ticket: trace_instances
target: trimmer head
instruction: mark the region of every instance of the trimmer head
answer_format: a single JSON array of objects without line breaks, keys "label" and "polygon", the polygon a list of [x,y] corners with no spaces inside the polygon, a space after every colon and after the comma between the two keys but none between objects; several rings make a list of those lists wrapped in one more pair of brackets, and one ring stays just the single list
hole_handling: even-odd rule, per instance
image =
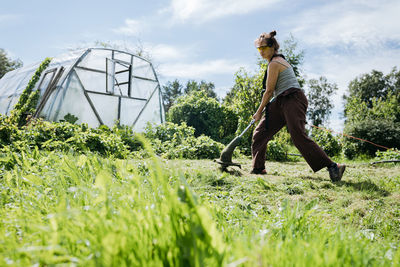
[{"label": "trimmer head", "polygon": [[221,165],[221,167],[223,171],[227,171],[227,167],[232,166],[236,166],[240,168],[241,168],[241,165],[237,163],[233,163],[232,161],[232,157],[234,150],[239,143],[244,133],[249,129],[252,124],[254,124],[255,120],[252,120],[250,123],[242,133],[238,136],[233,139],[224,149],[221,153],[220,158],[213,161]]},{"label": "trimmer head", "polygon": [[229,162],[224,162],[219,159],[216,159],[213,161],[221,165],[221,169],[224,171],[227,171],[227,167],[231,166],[235,166],[240,168],[241,170],[241,165],[239,163]]}]

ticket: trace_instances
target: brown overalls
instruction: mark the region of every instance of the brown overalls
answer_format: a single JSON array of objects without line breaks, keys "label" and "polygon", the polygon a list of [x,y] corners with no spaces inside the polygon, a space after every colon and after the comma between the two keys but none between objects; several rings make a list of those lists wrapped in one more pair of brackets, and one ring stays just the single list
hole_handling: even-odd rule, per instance
[{"label": "brown overalls", "polygon": [[253,169],[265,169],[266,152],[267,144],[278,131],[286,124],[294,144],[312,169],[315,172],[325,167],[327,167],[333,163],[331,159],[327,155],[317,144],[308,137],[305,131],[306,116],[306,112],[308,105],[307,99],[302,90],[297,88],[290,88],[282,93],[273,101],[266,106],[266,114],[260,121],[254,132],[252,145]]}]

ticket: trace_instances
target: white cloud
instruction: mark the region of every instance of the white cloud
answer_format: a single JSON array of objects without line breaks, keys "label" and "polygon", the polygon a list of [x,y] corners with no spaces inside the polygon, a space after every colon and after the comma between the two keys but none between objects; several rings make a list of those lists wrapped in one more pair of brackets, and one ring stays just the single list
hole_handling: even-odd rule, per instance
[{"label": "white cloud", "polygon": [[247,64],[242,63],[234,61],[222,59],[218,59],[214,60],[211,60],[198,63],[173,63],[160,65],[160,72],[163,76],[180,78],[195,79],[203,79],[208,77],[206,76],[227,74],[232,75],[242,67],[246,67]]},{"label": "white cloud", "polygon": [[195,23],[200,23],[225,16],[245,14],[268,7],[281,0],[249,0],[245,1],[241,0],[221,0],[217,1],[209,0],[172,0],[170,6],[167,10],[171,12],[174,20],[181,22],[185,22],[187,21]]},{"label": "white cloud", "polygon": [[136,36],[140,34],[146,28],[146,24],[139,20],[131,19],[125,19],[124,25],[118,28],[112,30],[116,33],[128,36]]},{"label": "white cloud", "polygon": [[189,48],[182,48],[165,44],[158,44],[154,45],[150,44],[148,44],[144,46],[148,46],[153,59],[157,61],[158,62],[164,62],[170,60],[180,60],[186,58],[188,54]]},{"label": "white cloud", "polygon": [[320,76],[326,76],[329,82],[335,82],[338,86],[339,89],[337,93],[332,99],[335,107],[332,112],[333,116],[331,120],[332,127],[339,130],[343,128],[343,121],[338,114],[343,112],[343,101],[342,96],[347,92],[348,88],[349,82],[362,74],[369,73],[374,69],[382,72],[387,75],[395,66],[399,67],[400,57],[399,50],[393,49],[387,49],[385,50],[379,50],[369,53],[371,54],[357,53],[350,55],[340,55],[327,51],[316,56],[306,61],[304,68],[307,78],[316,78]]},{"label": "white cloud", "polygon": [[186,47],[182,46],[176,46],[165,44],[156,44],[148,42],[144,43],[138,42],[131,42],[124,40],[113,40],[111,41],[103,40],[100,41],[84,41],[68,43],[63,43],[60,45],[54,45],[53,47],[57,49],[66,50],[72,51],[70,50],[84,49],[90,47],[106,47],[126,51],[135,54],[139,52],[143,53],[145,57],[150,59],[154,64],[158,65],[161,63],[165,63],[167,64],[172,62],[181,61],[187,59],[194,50],[194,46],[190,46]]},{"label": "white cloud", "polygon": [[396,0],[385,0],[381,1],[375,0],[364,1],[360,0],[343,0],[339,1],[324,2],[311,6],[286,20],[285,25],[306,49],[305,63],[304,68],[307,78],[316,78],[323,75],[331,82],[338,83],[339,91],[333,98],[335,105],[331,122],[332,128],[341,129],[344,125],[338,114],[343,112],[343,106],[342,95],[347,91],[349,82],[361,74],[369,73],[374,69],[387,73],[395,66],[399,66],[400,58],[400,25],[398,17],[400,13],[400,2]]},{"label": "white cloud", "polygon": [[333,1],[323,6],[316,6],[313,8],[307,8],[304,12],[285,23],[292,28],[292,32],[297,36],[301,36],[301,40],[311,45],[330,47],[341,45],[342,49],[369,49],[372,47],[383,47],[387,41],[400,40],[400,25],[399,21],[400,7],[400,2],[396,0],[382,1],[371,1],[343,0],[341,1]]}]

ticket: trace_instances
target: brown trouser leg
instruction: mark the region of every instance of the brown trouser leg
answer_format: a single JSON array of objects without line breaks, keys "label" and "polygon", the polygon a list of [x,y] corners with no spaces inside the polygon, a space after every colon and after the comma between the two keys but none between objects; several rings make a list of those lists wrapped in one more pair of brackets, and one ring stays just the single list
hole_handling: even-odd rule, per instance
[{"label": "brown trouser leg", "polygon": [[[286,124],[294,144],[314,172],[328,166],[334,162],[330,159],[326,154],[317,144],[308,137],[305,131],[305,123],[306,111],[308,106],[308,102],[303,92],[299,89],[285,92],[281,95],[273,102],[268,107],[268,116],[262,118],[255,130],[253,136],[252,150],[253,164],[253,168],[261,169],[265,169],[265,161],[267,144],[278,131]],[[265,125],[267,119],[267,128]]]}]

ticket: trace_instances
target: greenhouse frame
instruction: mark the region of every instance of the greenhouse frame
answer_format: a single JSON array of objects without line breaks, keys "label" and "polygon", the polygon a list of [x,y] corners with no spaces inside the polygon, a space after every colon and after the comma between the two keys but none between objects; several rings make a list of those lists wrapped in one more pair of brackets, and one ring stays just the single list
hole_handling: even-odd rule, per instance
[{"label": "greenhouse frame", "polygon": [[[130,126],[136,131],[142,131],[148,122],[159,124],[165,122],[165,116],[160,85],[155,71],[150,61],[139,56],[119,50],[104,48],[89,48],[84,50],[75,51],[53,58],[47,68],[42,72],[41,76],[34,89],[40,91],[40,98],[34,116],[51,121],[57,121],[64,120],[66,115],[72,115],[78,118],[77,123],[86,123],[93,128],[102,125],[112,126],[117,123]],[[36,63],[7,73],[0,80],[0,113],[9,115],[40,63]]]}]

